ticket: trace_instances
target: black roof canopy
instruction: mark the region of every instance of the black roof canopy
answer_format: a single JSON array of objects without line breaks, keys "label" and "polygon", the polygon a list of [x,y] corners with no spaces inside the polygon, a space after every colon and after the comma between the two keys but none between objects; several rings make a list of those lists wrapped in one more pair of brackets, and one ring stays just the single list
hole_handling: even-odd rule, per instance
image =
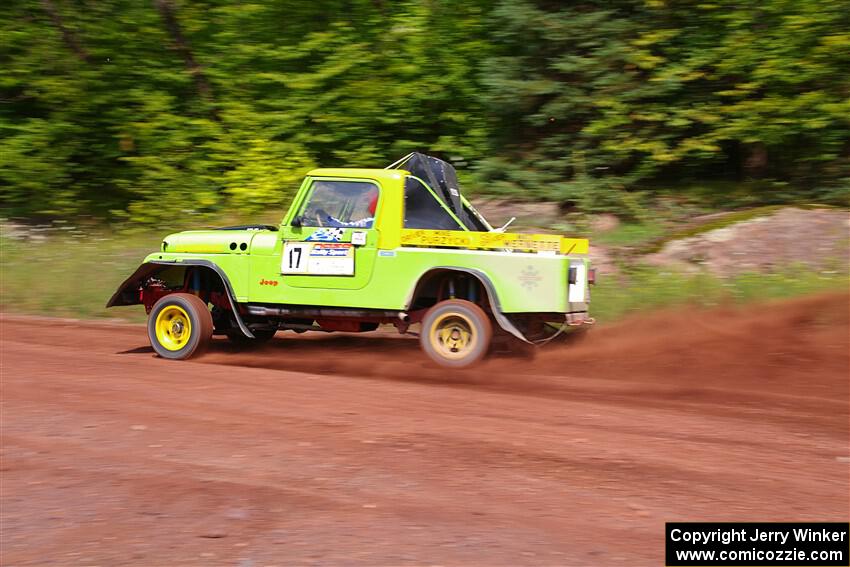
[{"label": "black roof canopy", "polygon": [[464,205],[461,196],[455,168],[447,162],[440,159],[417,152],[413,152],[391,165],[387,169],[404,169],[425,182],[435,191],[437,195],[467,227],[473,230],[488,230],[481,221],[475,218]]}]

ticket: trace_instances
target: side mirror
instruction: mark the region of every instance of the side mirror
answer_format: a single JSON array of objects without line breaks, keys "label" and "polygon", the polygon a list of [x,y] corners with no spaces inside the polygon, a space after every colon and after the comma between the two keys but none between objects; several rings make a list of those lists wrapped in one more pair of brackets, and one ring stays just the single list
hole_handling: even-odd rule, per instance
[{"label": "side mirror", "polygon": [[291,222],[291,226],[295,228],[301,228],[302,226],[302,218],[300,215],[296,215],[292,220]]}]

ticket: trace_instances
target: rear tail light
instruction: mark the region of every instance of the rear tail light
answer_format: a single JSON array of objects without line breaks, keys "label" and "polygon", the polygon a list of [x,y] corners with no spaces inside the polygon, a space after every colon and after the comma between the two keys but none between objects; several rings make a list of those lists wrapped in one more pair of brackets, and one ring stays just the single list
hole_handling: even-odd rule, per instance
[{"label": "rear tail light", "polygon": [[588,284],[591,285],[595,285],[596,283],[596,268],[592,268],[588,270]]}]

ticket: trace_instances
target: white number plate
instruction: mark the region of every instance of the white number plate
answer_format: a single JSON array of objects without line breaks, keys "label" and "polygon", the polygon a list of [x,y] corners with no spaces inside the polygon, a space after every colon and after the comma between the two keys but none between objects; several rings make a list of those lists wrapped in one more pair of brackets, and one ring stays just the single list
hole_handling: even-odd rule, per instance
[{"label": "white number plate", "polygon": [[348,243],[302,242],[286,242],[281,263],[281,274],[333,275],[354,275],[354,247]]}]

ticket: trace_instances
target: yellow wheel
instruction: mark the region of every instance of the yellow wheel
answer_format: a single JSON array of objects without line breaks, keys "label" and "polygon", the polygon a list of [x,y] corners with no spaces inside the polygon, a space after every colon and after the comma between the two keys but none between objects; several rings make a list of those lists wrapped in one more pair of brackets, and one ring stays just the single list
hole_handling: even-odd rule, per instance
[{"label": "yellow wheel", "polygon": [[473,349],[478,338],[472,330],[472,322],[466,317],[452,313],[439,316],[435,320],[430,328],[430,342],[443,358],[454,359],[460,359]]},{"label": "yellow wheel", "polygon": [[191,321],[188,315],[184,309],[176,305],[168,305],[160,311],[156,319],[156,334],[157,342],[165,348],[171,351],[178,351],[187,344],[192,331]]},{"label": "yellow wheel", "polygon": [[159,356],[171,359],[186,359],[203,351],[211,340],[213,329],[212,316],[205,302],[196,296],[183,293],[174,293],[161,298],[152,308],[148,321],[148,333],[151,345]]},{"label": "yellow wheel", "polygon": [[432,360],[444,366],[458,368],[469,366],[481,360],[487,353],[492,336],[492,325],[486,313],[475,304],[464,300],[447,300],[439,303],[430,309],[423,320],[419,343]]}]

